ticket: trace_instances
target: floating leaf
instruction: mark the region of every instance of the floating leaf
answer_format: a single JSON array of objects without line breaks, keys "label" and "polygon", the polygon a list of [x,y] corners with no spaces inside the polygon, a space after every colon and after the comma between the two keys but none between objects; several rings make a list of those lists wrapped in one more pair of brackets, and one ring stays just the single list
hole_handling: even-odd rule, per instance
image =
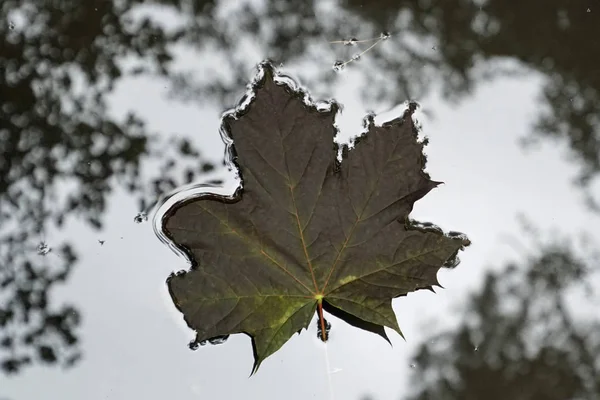
[{"label": "floating leaf", "polygon": [[246,106],[224,116],[222,129],[231,157],[231,166],[238,168],[243,184],[229,197],[208,193],[175,204],[162,218],[164,234],[193,261],[191,270],[169,276],[168,285],[173,301],[197,336],[197,342],[235,333],[246,333],[252,337],[256,371],[264,359],[275,352],[295,333],[307,328],[318,309],[320,323],[324,325],[323,309],[351,324],[375,333],[387,339],[384,325],[401,334],[392,306],[392,299],[419,289],[429,289],[438,284],[436,276],[439,269],[453,259],[469,240],[462,236],[451,238],[435,230],[413,229],[408,218],[414,203],[438,185],[424,172],[425,158],[411,117],[414,105],[408,108],[403,117],[382,126],[375,126],[372,118],[367,119],[367,132],[355,141],[352,150],[344,146],[342,163],[337,160],[338,148],[333,139],[337,132],[333,125],[338,106],[334,102],[327,111],[306,102],[307,94],[293,89],[275,74],[272,65],[265,62],[253,87],[253,98]]}]

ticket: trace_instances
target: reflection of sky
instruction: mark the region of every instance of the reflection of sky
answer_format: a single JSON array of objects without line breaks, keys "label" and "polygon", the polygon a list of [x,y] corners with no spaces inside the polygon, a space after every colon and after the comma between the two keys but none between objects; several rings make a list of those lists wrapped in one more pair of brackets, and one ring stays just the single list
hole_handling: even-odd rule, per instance
[{"label": "reflection of sky", "polygon": [[[170,301],[164,283],[169,272],[187,267],[184,260],[177,257],[153,235],[150,222],[138,225],[132,219],[139,210],[127,195],[117,192],[111,198],[104,231],[98,234],[75,222],[63,232],[80,249],[81,259],[66,286],[55,289],[55,301],[70,300],[78,304],[84,318],[82,332],[83,360],[73,370],[33,367],[11,378],[2,377],[2,392],[13,399],[59,398],[64,399],[237,399],[330,399],[330,388],[336,399],[356,399],[367,392],[377,399],[395,399],[409,387],[410,356],[422,338],[432,333],[431,323],[438,327],[453,323],[465,292],[478,286],[484,271],[520,254],[505,237],[522,235],[516,216],[521,212],[544,233],[559,227],[561,235],[576,235],[599,220],[584,210],[580,193],[570,183],[577,170],[566,161],[564,146],[548,144],[525,153],[517,141],[526,134],[536,114],[536,100],[542,80],[532,75],[481,83],[474,95],[458,104],[447,104],[435,94],[419,100],[434,118],[420,114],[425,132],[430,138],[427,169],[433,179],[446,182],[416,204],[413,217],[467,233],[474,244],[461,256],[462,264],[455,270],[440,272],[441,288],[436,295],[423,291],[395,301],[395,309],[407,342],[391,332],[392,347],[376,336],[334,320],[328,350],[317,341],[314,324],[265,361],[256,375],[248,379],[253,361],[249,337],[235,334],[222,346],[206,346],[193,353],[186,345],[193,336]],[[208,158],[219,162],[224,149],[218,134],[221,109],[213,105],[185,105],[164,98],[164,85],[160,82],[140,79],[120,85],[111,105],[117,113],[132,108],[140,112],[154,131],[193,137]],[[330,95],[345,106],[337,121],[344,134],[358,133],[366,110],[375,108],[360,101],[358,84],[349,67]],[[526,238],[524,248],[531,247],[532,239]],[[49,246],[58,238],[48,235]],[[101,247],[98,239],[107,241]]]}]

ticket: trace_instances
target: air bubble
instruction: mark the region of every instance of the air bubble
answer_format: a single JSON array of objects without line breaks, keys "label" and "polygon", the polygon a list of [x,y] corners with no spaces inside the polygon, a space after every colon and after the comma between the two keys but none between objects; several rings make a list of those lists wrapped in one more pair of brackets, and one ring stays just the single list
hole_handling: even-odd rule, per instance
[{"label": "air bubble", "polygon": [[14,30],[15,29],[15,25],[14,22],[10,21],[9,24],[9,28],[10,30]]},{"label": "air bubble", "polygon": [[339,72],[343,70],[345,66],[345,63],[341,61],[336,61],[333,66],[333,70],[336,72]]},{"label": "air bubble", "polygon": [[380,39],[385,40],[389,39],[391,36],[391,34],[389,32],[385,31],[380,34]]},{"label": "air bubble", "polygon": [[475,346],[474,348],[474,352],[478,352],[479,350],[479,346]]},{"label": "air bubble", "polygon": [[208,341],[206,340],[198,341],[197,337],[196,339],[189,342],[188,345],[189,349],[195,351],[201,346],[205,346],[206,345]]},{"label": "air bubble", "polygon": [[[411,226],[415,229],[439,234],[443,234],[443,230],[441,228],[430,222],[423,222],[412,220],[410,222]],[[392,120],[387,123],[387,124],[391,124],[396,120]]]},{"label": "air bubble", "polygon": [[332,103],[327,101],[319,101],[315,103],[315,106],[318,111],[323,112],[330,111],[331,109]]},{"label": "air bubble", "polygon": [[460,240],[463,242],[463,245],[467,246],[471,244],[471,242],[467,235],[463,233],[454,231],[449,231],[451,232],[448,232],[447,236],[453,239]]},{"label": "air bubble", "polygon": [[458,256],[454,256],[447,260],[443,265],[443,267],[450,269],[456,268],[460,263],[460,259]]},{"label": "air bubble", "polygon": [[358,54],[354,54],[352,57],[352,60],[355,61],[356,61],[360,60],[361,56],[361,54],[360,53],[356,53]]},{"label": "air bubble", "polygon": [[591,12],[591,9],[589,8],[588,7],[586,11],[589,13]]},{"label": "air bubble", "polygon": [[344,40],[344,45],[347,46],[353,46],[357,45],[358,41],[356,38],[350,38],[352,39]]},{"label": "air bubble", "polygon": [[42,241],[38,246],[37,249],[37,253],[40,255],[44,256],[51,252],[52,249],[48,246],[48,244]]},{"label": "air bubble", "polygon": [[225,343],[229,337],[229,335],[222,335],[220,336],[216,336],[208,339],[208,342],[213,345],[219,345]]},{"label": "air bubble", "polygon": [[410,363],[410,368],[412,368],[412,369],[416,368],[416,364],[412,363],[411,365]]},{"label": "air bubble", "polygon": [[134,222],[138,224],[143,222],[147,221],[148,218],[145,212],[139,212],[134,218]]},{"label": "air bubble", "polygon": [[104,245],[105,241],[106,240],[98,240],[98,242],[102,247]]}]

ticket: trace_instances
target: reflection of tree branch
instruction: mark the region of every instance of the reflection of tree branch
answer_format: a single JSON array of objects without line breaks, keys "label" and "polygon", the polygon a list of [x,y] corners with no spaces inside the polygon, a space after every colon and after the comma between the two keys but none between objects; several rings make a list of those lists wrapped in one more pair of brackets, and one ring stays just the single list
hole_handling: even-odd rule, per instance
[{"label": "reflection of tree branch", "polygon": [[481,290],[471,295],[466,318],[457,329],[444,331],[423,341],[414,360],[416,365],[414,382],[419,382],[408,399],[506,399],[554,399],[577,398],[600,399],[600,383],[597,379],[600,373],[600,320],[577,320],[567,309],[565,302],[568,294],[581,287],[594,271],[575,257],[569,249],[548,247],[541,255],[524,266],[510,265],[502,271],[489,273]]},{"label": "reflection of tree branch", "polygon": [[[16,372],[23,366],[35,360],[50,364],[58,362],[64,365],[72,365],[81,355],[74,346],[78,340],[73,331],[79,323],[79,315],[75,308],[65,305],[59,310],[54,310],[49,300],[50,290],[55,283],[64,282],[76,261],[76,257],[69,246],[65,245],[49,254],[45,259],[42,255],[37,259],[31,257],[30,241],[26,234],[19,237],[11,236],[3,238],[0,253],[0,259],[5,261],[0,269],[0,285],[3,302],[0,308],[0,347],[9,354],[1,362],[0,367],[7,372]],[[33,348],[33,354],[26,349]]]},{"label": "reflection of tree branch", "polygon": [[[60,229],[68,216],[76,215],[100,229],[107,198],[117,183],[137,196],[142,210],[154,197],[213,168],[200,159],[192,144],[181,141],[161,142],[134,113],[119,121],[107,114],[106,96],[121,78],[134,75],[155,76],[172,82],[172,96],[188,101],[220,101],[222,106],[234,104],[258,60],[249,56],[248,48],[258,45],[270,52],[264,56],[286,63],[335,59],[328,41],[362,35],[373,37],[386,30],[395,34],[351,66],[365,74],[364,98],[395,104],[424,95],[434,81],[442,82],[449,99],[467,94],[478,83],[496,74],[515,73],[507,70],[489,70],[478,76],[475,68],[483,61],[510,58],[547,76],[544,103],[548,109],[540,118],[534,135],[541,138],[568,137],[570,146],[585,167],[581,183],[585,186],[600,170],[600,136],[597,119],[600,88],[596,65],[600,49],[590,37],[597,37],[599,26],[574,4],[553,0],[542,7],[534,0],[511,3],[492,0],[481,6],[460,0],[434,0],[428,3],[404,0],[371,2],[346,0],[337,8],[327,9],[318,2],[264,0],[262,6],[244,5],[224,13],[219,2],[212,0],[97,1],[84,3],[46,0],[4,0],[0,15],[8,23],[0,26],[0,192],[0,274],[5,283],[2,292],[15,296],[28,282],[13,278],[18,272],[11,260],[11,252],[22,251],[9,244],[10,238],[27,241],[27,248],[34,248],[52,221]],[[201,53],[202,74],[176,69],[172,63],[180,50]],[[299,78],[326,93],[339,76],[328,68]],[[177,24],[167,27],[153,16],[151,6],[159,6],[179,17]],[[33,250],[30,261],[38,276],[45,267]],[[147,160],[161,160],[161,169],[148,174]],[[68,276],[71,264],[62,267]],[[536,24],[531,24],[531,15],[536,15]],[[201,75],[207,78],[195,80],[190,78]]]},{"label": "reflection of tree branch", "polygon": [[[94,228],[100,228],[108,196],[118,184],[139,197],[140,205],[148,204],[155,198],[211,169],[212,165],[203,161],[192,143],[182,138],[162,144],[158,136],[150,134],[139,117],[130,114],[121,122],[107,115],[105,97],[123,75],[118,62],[123,56],[135,53],[143,56],[152,74],[165,74],[170,57],[165,45],[171,40],[161,27],[146,19],[132,32],[123,16],[136,2],[127,2],[121,7],[109,2],[97,2],[83,5],[67,2],[29,1],[12,4],[8,1],[0,9],[0,19],[12,23],[0,25],[0,149],[0,307],[0,368],[7,373],[17,372],[25,365],[37,362],[70,366],[81,356],[76,331],[81,317],[75,306],[64,305],[57,308],[51,300],[51,290],[59,283],[66,281],[77,261],[76,249],[68,242],[37,252],[39,243],[53,226],[60,229],[70,216],[81,216]],[[142,172],[147,160],[166,160],[169,166],[150,174]]]},{"label": "reflection of tree branch", "polygon": [[[267,0],[261,8],[245,6],[224,15],[211,8],[197,15],[194,27],[184,26],[177,33],[183,42],[204,53],[217,52],[217,58],[224,60],[222,67],[231,72],[226,78],[213,74],[210,79],[190,85],[181,76],[175,82],[174,91],[187,100],[201,100],[209,95],[220,99],[226,104],[233,104],[240,86],[247,79],[248,71],[258,60],[247,61],[243,56],[245,43],[261,43],[271,59],[291,63],[295,60],[330,58],[324,42],[360,35],[371,37],[383,31],[393,31],[392,39],[377,47],[352,67],[363,71],[366,78],[363,94],[367,100],[398,104],[410,98],[418,98],[427,92],[432,82],[442,82],[445,97],[456,99],[470,93],[475,85],[498,76],[517,76],[533,69],[547,76],[542,103],[548,110],[540,115],[532,136],[545,139],[565,138],[583,166],[580,183],[587,188],[591,178],[600,172],[600,139],[599,122],[600,82],[595,69],[600,50],[589,38],[599,36],[599,27],[581,5],[554,0],[544,4],[544,10],[533,0],[521,1],[515,4],[498,1],[488,1],[481,4],[459,0],[435,0],[426,3],[403,0],[366,3],[358,0],[344,0],[342,8],[329,11],[321,10],[316,3],[279,2]],[[334,74],[311,75],[311,85],[325,87],[335,81]],[[501,63],[507,60],[518,61],[505,66]],[[176,4],[171,7],[180,13],[180,6]],[[531,14],[536,16],[536,24],[531,23]]]}]

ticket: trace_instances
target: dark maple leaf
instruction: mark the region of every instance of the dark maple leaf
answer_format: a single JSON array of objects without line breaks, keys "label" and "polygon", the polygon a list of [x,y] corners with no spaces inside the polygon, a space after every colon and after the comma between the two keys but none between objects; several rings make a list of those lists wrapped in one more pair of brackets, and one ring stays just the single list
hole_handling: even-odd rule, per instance
[{"label": "dark maple leaf", "polygon": [[353,149],[343,148],[343,162],[337,160],[338,147],[333,140],[336,133],[333,123],[338,107],[334,102],[326,112],[305,102],[306,93],[292,89],[276,75],[271,64],[263,63],[253,89],[254,97],[247,106],[223,117],[222,130],[228,138],[231,161],[239,170],[244,183],[230,198],[208,193],[174,205],[163,217],[163,231],[193,261],[191,270],[173,275],[167,281],[174,302],[189,326],[197,332],[197,342],[235,333],[246,333],[252,337],[255,358],[254,373],[265,358],[277,351],[293,334],[308,326],[317,309],[322,325],[324,309],[354,325],[378,334],[386,339],[384,325],[401,334],[392,306],[392,299],[419,289],[430,289],[437,284],[436,272],[469,242],[464,236],[449,237],[436,230],[412,229],[408,218],[414,203],[438,185],[423,171],[425,160],[411,116],[415,106],[409,106],[403,117],[381,126],[375,126],[371,117],[367,119],[367,132],[358,139]]}]

